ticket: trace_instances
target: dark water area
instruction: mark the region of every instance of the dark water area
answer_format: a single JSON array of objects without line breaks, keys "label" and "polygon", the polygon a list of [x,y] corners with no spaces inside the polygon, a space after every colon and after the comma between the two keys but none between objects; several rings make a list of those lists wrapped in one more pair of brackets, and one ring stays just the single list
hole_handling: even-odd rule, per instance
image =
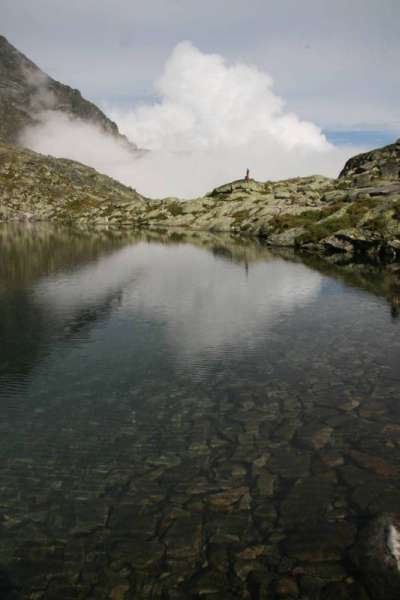
[{"label": "dark water area", "polygon": [[349,265],[339,267],[317,259],[275,254],[258,242],[202,234],[82,232],[45,226],[1,225],[0,238],[0,598],[41,600],[104,599],[118,600],[239,599],[301,598],[305,600],[396,598],[380,562],[390,550],[383,544],[380,557],[368,558],[368,529],[376,518],[400,512],[400,320],[399,316],[400,272],[396,267]]}]

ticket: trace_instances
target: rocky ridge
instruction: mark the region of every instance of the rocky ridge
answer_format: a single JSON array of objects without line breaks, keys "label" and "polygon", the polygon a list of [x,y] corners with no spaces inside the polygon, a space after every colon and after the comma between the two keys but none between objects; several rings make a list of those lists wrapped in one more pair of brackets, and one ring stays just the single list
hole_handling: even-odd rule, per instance
[{"label": "rocky ridge", "polygon": [[119,224],[126,219],[131,224],[140,224],[140,216],[146,210],[147,204],[143,197],[134,190],[91,168],[71,160],[55,158],[38,154],[32,151],[14,146],[0,144],[0,220],[4,221],[17,220],[26,220],[51,221],[63,223],[75,222],[76,224],[89,222],[93,225],[106,223]]},{"label": "rocky ridge", "polygon": [[337,180],[320,176],[302,177],[274,182],[263,182],[238,180],[218,187],[203,197],[185,201],[175,198],[149,200],[127,187],[83,165],[71,161],[42,156],[31,151],[0,144],[0,219],[5,220],[21,219],[42,220],[99,227],[162,228],[178,228],[248,235],[262,238],[271,246],[295,248],[336,257],[347,255],[398,260],[400,256],[400,139],[394,144],[354,157],[348,161]]},{"label": "rocky ridge", "polygon": [[97,126],[105,133],[117,138],[132,151],[138,150],[136,146],[120,133],[116,124],[107,117],[96,105],[82,97],[80,91],[58,82],[49,76],[11,44],[4,36],[0,36],[0,140],[10,144],[18,143],[21,134],[25,127],[39,123],[43,112],[48,110],[62,112],[87,123],[91,123]]}]

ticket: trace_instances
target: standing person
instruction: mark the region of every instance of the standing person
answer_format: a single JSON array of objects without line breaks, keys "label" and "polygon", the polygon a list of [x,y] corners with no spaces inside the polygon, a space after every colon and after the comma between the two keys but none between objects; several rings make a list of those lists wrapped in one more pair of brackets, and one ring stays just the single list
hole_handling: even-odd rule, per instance
[{"label": "standing person", "polygon": [[249,169],[247,168],[246,172],[245,181],[248,182],[250,178],[249,177]]}]

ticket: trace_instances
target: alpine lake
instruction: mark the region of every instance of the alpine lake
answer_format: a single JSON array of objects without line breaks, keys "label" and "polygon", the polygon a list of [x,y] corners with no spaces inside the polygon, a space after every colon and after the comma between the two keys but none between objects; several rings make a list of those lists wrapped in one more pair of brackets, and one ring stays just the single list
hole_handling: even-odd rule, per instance
[{"label": "alpine lake", "polygon": [[310,600],[376,600],[384,581],[370,567],[385,557],[368,558],[368,533],[371,523],[400,511],[400,265],[342,264],[286,252],[276,253],[259,241],[197,232],[136,232],[86,231],[39,224],[1,224],[0,237],[0,597],[9,600],[265,600],[283,598]]}]

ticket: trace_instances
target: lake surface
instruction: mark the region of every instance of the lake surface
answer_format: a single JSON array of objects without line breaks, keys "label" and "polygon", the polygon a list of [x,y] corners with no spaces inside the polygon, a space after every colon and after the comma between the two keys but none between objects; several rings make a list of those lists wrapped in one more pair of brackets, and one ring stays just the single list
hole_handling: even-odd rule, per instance
[{"label": "lake surface", "polygon": [[1,598],[62,599],[204,599],[330,598],[375,599],[367,578],[355,555],[360,534],[374,516],[400,510],[400,366],[399,270],[358,265],[338,267],[318,260],[276,255],[258,242],[206,235],[89,233],[41,226],[1,225],[0,230],[0,582]]}]

